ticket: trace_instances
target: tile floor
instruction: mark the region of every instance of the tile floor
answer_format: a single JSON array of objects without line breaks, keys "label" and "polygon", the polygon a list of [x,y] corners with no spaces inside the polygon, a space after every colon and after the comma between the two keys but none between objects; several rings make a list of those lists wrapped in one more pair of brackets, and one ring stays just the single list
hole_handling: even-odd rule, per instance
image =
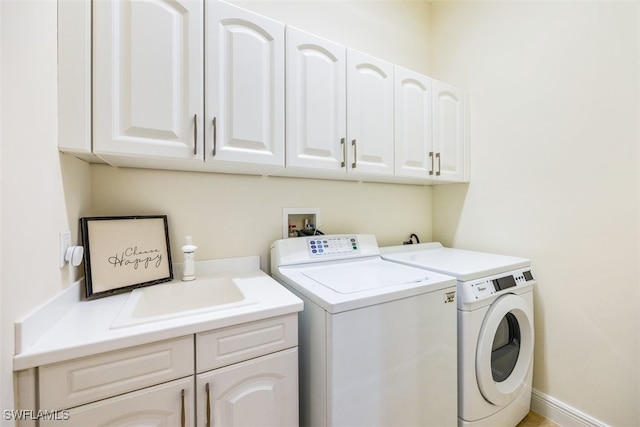
[{"label": "tile floor", "polygon": [[516,427],[560,427],[555,423],[532,411],[531,410],[528,414]]}]

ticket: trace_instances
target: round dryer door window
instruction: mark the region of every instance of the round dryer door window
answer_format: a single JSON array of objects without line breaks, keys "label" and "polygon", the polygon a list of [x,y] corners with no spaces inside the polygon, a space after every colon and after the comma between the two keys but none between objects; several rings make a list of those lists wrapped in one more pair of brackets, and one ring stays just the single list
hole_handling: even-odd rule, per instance
[{"label": "round dryer door window", "polygon": [[510,376],[514,369],[519,357],[522,339],[519,323],[517,319],[513,313],[507,313],[502,319],[499,324],[493,340],[491,356],[491,367],[493,380],[497,382],[503,382]]},{"label": "round dryer door window", "polygon": [[476,357],[476,374],[480,391],[486,400],[498,406],[503,406],[514,400],[525,386],[530,386],[527,382],[527,375],[531,367],[533,356],[533,315],[532,310],[527,302],[518,295],[508,294],[496,300],[489,309],[485,318],[480,332]]}]

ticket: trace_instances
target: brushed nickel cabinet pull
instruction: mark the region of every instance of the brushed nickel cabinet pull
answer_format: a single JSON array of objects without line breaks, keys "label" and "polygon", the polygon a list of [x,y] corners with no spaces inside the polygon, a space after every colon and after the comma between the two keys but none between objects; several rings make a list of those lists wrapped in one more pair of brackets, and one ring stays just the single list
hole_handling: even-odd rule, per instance
[{"label": "brushed nickel cabinet pull", "polygon": [[356,139],[353,139],[352,141],[353,153],[354,158],[353,156],[352,168],[355,169],[357,165],[357,144]]},{"label": "brushed nickel cabinet pull", "polygon": [[209,427],[211,426],[211,414],[210,393],[210,388],[209,383],[206,383],[206,401],[207,399],[206,406],[206,426]]},{"label": "brushed nickel cabinet pull", "polygon": [[217,143],[217,126],[216,117],[214,117],[212,121],[213,127],[213,147],[212,154],[215,158],[216,155]]},{"label": "brushed nickel cabinet pull", "polygon": [[436,157],[438,161],[438,168],[436,174],[436,176],[440,176],[441,174],[441,153],[436,153]]},{"label": "brushed nickel cabinet pull", "polygon": [[195,157],[197,154],[197,147],[198,143],[197,136],[197,127],[198,123],[197,118],[197,114],[194,114],[194,151],[193,153]]},{"label": "brushed nickel cabinet pull", "polygon": [[341,167],[344,168],[346,165],[346,143],[345,138],[341,138],[341,143],[342,149],[343,159],[341,163]]},{"label": "brushed nickel cabinet pull", "polygon": [[186,426],[186,422],[185,403],[185,391],[183,388],[181,391],[181,426],[184,427]]},{"label": "brushed nickel cabinet pull", "polygon": [[434,174],[434,152],[429,152],[429,157],[431,160],[431,167],[429,171],[429,174],[430,176]]}]

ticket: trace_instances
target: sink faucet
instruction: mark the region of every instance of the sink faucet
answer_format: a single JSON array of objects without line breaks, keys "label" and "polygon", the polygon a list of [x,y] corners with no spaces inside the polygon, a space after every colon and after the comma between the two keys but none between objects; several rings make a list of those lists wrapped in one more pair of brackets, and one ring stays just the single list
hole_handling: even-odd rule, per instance
[{"label": "sink faucet", "polygon": [[184,259],[183,270],[183,274],[182,281],[191,281],[196,279],[195,270],[195,251],[198,247],[193,244],[192,236],[185,236],[185,244],[182,248]]}]

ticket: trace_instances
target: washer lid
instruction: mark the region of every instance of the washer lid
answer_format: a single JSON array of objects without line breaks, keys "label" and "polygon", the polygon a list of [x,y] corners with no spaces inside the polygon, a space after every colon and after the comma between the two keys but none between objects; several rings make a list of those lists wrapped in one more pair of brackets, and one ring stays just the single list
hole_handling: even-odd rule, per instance
[{"label": "washer lid", "polygon": [[334,314],[431,292],[443,291],[443,302],[451,291],[455,291],[456,283],[453,277],[384,260],[379,257],[346,261],[341,260],[302,265],[280,266],[272,272],[279,281],[310,300],[328,312]]},{"label": "washer lid", "polygon": [[373,289],[384,288],[399,285],[406,285],[419,283],[429,279],[429,276],[426,271],[413,268],[408,268],[404,265],[391,263],[378,263],[374,264],[361,265],[356,269],[349,265],[339,265],[329,266],[318,269],[305,272],[303,274],[322,285],[342,294],[349,294]]},{"label": "washer lid", "polygon": [[434,271],[456,277],[460,281],[467,281],[530,266],[530,260],[523,258],[444,247],[432,244],[423,245],[405,245],[406,249],[400,248],[381,248],[382,256],[385,259]]}]

